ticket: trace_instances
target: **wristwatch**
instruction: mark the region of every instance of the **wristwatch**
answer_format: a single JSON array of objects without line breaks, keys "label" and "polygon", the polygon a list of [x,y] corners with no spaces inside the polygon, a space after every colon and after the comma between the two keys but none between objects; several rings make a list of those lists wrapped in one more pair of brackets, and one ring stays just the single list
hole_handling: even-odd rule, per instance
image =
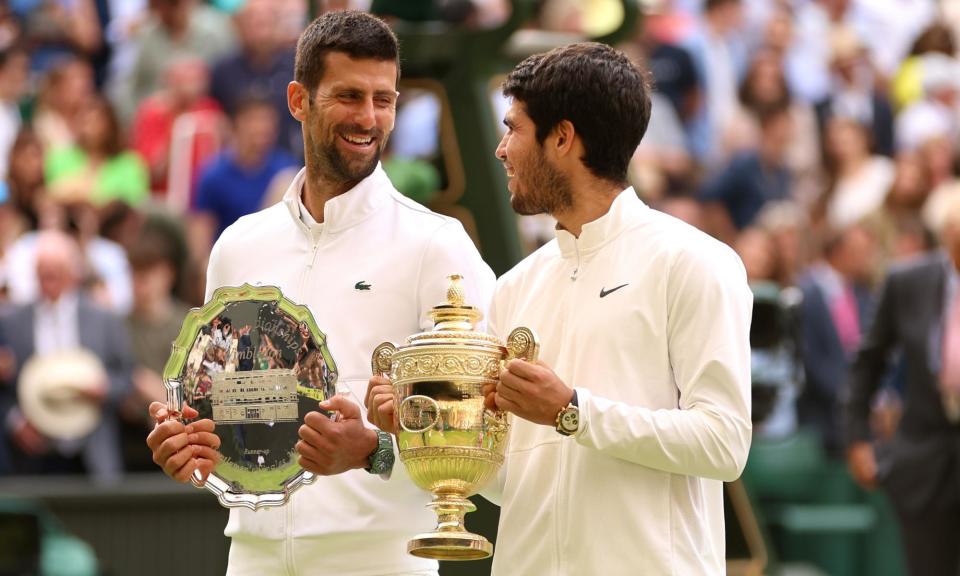
[{"label": "wristwatch", "polygon": [[566,436],[570,436],[576,433],[579,427],[579,410],[576,390],[574,389],[572,397],[569,404],[558,412],[556,419],[556,431],[562,435]]},{"label": "wristwatch", "polygon": [[368,466],[364,469],[369,473],[378,475],[387,473],[392,470],[395,460],[392,437],[389,433],[379,430],[375,430],[378,438],[378,443],[377,447],[370,455],[368,459]]}]

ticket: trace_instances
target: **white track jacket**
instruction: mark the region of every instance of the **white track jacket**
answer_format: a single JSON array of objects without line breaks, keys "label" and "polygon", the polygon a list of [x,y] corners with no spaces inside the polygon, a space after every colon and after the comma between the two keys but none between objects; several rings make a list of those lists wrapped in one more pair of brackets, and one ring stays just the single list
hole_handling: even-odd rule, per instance
[{"label": "white track jacket", "polygon": [[[301,170],[280,203],[237,221],[222,234],[211,252],[207,278],[207,299],[217,286],[276,285],[290,300],[308,306],[325,335],[339,373],[339,383],[349,386],[354,400],[362,405],[371,371],[371,352],[385,339],[401,345],[407,336],[433,327],[426,311],[445,300],[449,274],[462,274],[469,302],[485,310],[496,279],[457,220],[434,213],[398,194],[379,165],[375,172],[351,190],[325,203],[323,224],[306,225],[300,218],[299,205],[305,170]],[[434,573],[438,563],[406,554],[407,539],[436,527],[436,515],[425,507],[431,497],[411,482],[398,458],[389,481],[359,469],[331,477],[322,477],[295,492],[287,505],[255,511],[232,508],[224,534],[232,538],[229,574],[340,575],[359,576]]]},{"label": "white track jacket", "polygon": [[744,468],[751,437],[749,328],[753,303],[742,263],[732,250],[683,222],[649,208],[628,188],[617,197],[607,215],[585,225],[579,238],[559,229],[556,238],[499,279],[489,325],[502,336],[518,325],[532,328],[541,338],[541,357],[567,385],[577,389],[581,419],[577,435],[564,438],[552,428],[514,418],[506,464],[500,475],[501,514],[494,560],[495,576],[588,576],[709,575],[725,573],[722,482],[736,479]]}]

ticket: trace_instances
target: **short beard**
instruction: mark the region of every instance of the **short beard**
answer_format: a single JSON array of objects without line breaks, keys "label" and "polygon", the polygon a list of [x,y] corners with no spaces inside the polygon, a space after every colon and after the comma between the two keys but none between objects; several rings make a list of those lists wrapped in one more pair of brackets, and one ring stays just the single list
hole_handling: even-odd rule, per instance
[{"label": "short beard", "polygon": [[360,163],[356,162],[352,163],[341,154],[334,142],[329,146],[318,146],[308,133],[306,144],[314,166],[318,167],[320,177],[327,181],[352,186],[371,175],[375,170],[381,158],[384,135],[378,131],[374,135],[381,145],[377,147],[375,155],[367,162]]},{"label": "short beard", "polygon": [[552,165],[541,155],[532,177],[528,180],[526,194],[521,195],[516,193],[511,196],[511,207],[517,214],[526,216],[542,214],[556,214],[573,206],[572,191],[569,180],[563,173]]}]

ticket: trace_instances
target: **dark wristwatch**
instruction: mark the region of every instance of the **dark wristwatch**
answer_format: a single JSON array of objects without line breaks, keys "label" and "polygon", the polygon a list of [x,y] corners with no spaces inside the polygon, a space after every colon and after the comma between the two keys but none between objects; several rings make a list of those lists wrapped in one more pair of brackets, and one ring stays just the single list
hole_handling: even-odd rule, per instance
[{"label": "dark wristwatch", "polygon": [[565,436],[570,436],[576,433],[579,428],[579,410],[576,390],[574,389],[572,397],[569,404],[558,412],[556,419],[556,428],[557,432]]},{"label": "dark wristwatch", "polygon": [[378,475],[387,473],[392,470],[395,460],[392,437],[389,433],[379,430],[375,430],[378,440],[377,448],[371,453],[368,459],[368,466],[364,469],[369,473]]}]

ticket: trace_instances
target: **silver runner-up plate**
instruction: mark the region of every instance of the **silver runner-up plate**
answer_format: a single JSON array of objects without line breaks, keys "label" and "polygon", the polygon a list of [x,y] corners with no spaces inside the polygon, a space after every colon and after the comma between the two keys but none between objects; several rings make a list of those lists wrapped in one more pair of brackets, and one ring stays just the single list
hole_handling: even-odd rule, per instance
[{"label": "silver runner-up plate", "polygon": [[[308,412],[315,411],[334,416],[319,409],[318,403],[336,394],[337,369],[322,333],[308,309],[285,298],[277,287],[256,287],[245,284],[240,287],[217,288],[208,304],[188,312],[163,373],[170,411],[179,415],[184,403],[198,411],[198,419],[213,419],[220,442],[220,461],[203,485],[216,495],[223,506],[255,509],[285,504],[294,490],[313,481],[316,476],[299,466],[295,445],[299,441],[298,430]],[[201,484],[199,473],[194,473],[193,482]]]}]

